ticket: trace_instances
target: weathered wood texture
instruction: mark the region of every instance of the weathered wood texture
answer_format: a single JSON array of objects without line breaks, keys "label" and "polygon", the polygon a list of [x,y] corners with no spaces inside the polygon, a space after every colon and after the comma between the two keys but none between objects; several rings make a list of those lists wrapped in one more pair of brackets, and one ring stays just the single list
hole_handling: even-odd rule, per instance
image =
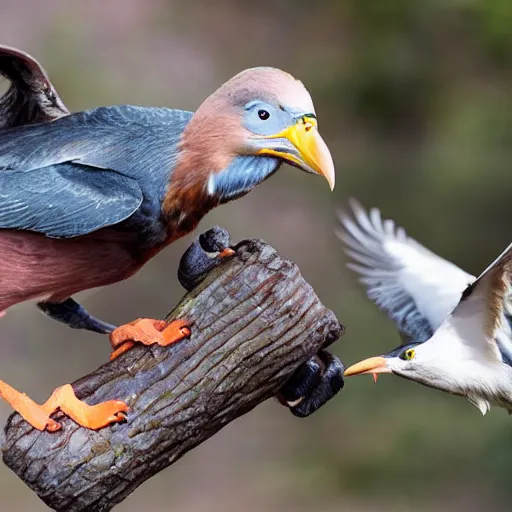
[{"label": "weathered wood texture", "polygon": [[73,384],[78,396],[92,404],[115,398],[125,400],[132,409],[126,422],[96,432],[81,428],[65,417],[62,431],[53,434],[32,429],[16,413],[8,420],[3,457],[5,462],[48,506],[58,511],[107,511],[120,502],[147,479],[176,461],[187,452],[220,430],[223,426],[272,396],[300,364],[337,339],[342,334],[342,328],[334,314],[323,306],[294,263],[279,256],[277,252],[263,241],[251,240],[238,243],[235,256],[218,266],[169,314],[168,319],[187,318],[192,324],[192,337],[170,347],[137,347]]}]

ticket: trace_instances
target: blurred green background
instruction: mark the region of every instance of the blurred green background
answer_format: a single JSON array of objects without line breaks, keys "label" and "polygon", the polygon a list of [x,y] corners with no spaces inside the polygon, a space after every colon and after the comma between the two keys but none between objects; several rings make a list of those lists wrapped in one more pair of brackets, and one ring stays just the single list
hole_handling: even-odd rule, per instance
[{"label": "blurred green background", "polygon": [[[297,262],[321,298],[347,326],[347,333],[333,349],[346,363],[390,349],[400,341],[392,323],[371,304],[345,265],[345,259],[334,235],[336,209],[345,206],[348,197],[355,196],[367,207],[376,206],[408,230],[409,235],[476,275],[510,242],[512,129],[512,2],[508,0],[335,0],[314,2],[303,0],[216,1],[120,0],[78,2],[69,0],[0,0],[0,42],[25,49],[43,63],[65,103],[73,110],[114,103],[165,105],[193,110],[213,90],[239,70],[259,64],[285,68],[304,82],[315,100],[321,131],[331,149],[337,166],[337,187],[331,195],[324,181],[286,167],[246,198],[214,211],[200,225],[203,230],[217,223],[229,229],[233,238],[263,237]],[[324,511],[510,511],[512,452],[512,421],[503,410],[492,410],[485,419],[467,402],[394,377],[382,378],[376,387],[370,377],[349,380],[343,392],[313,417],[300,421],[272,401],[260,406],[140,488],[116,510],[123,511],[251,512]],[[57,385],[72,381],[106,361],[110,349],[105,337],[71,330],[41,316],[31,304],[13,308],[1,322],[0,377],[42,402]],[[175,275],[178,260],[191,237],[166,250],[128,281],[85,295],[84,305],[107,321],[121,323],[139,316],[162,317],[183,294]],[[0,511],[38,511],[46,508],[10,471],[0,465]],[[1,402],[0,419],[3,423],[11,411]]]}]

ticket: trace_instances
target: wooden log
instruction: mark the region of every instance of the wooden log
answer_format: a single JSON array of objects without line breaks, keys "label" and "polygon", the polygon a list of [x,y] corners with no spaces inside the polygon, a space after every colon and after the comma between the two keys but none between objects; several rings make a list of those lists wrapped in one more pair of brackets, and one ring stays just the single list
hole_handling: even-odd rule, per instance
[{"label": "wooden log", "polygon": [[73,384],[77,396],[92,404],[111,399],[124,399],[131,408],[126,422],[97,431],[83,429],[67,418],[59,417],[64,429],[56,433],[40,432],[32,428],[16,413],[7,422],[3,460],[48,506],[57,511],[108,511],[123,500],[147,479],[175,462],[187,452],[217,432],[225,425],[275,394],[300,365],[340,337],[343,329],[334,314],[323,306],[294,263],[281,257],[276,250],[261,240],[246,240],[235,246],[236,254],[213,269],[193,290],[186,294],[166,320],[185,318],[191,323],[192,337],[167,348],[138,346]]}]

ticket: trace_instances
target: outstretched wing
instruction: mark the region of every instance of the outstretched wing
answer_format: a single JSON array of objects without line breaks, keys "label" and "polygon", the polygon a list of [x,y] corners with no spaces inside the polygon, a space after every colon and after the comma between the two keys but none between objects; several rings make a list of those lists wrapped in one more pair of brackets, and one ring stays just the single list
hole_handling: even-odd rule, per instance
[{"label": "outstretched wing", "polygon": [[512,291],[512,242],[495,261],[465,290],[459,303],[450,316],[446,319],[441,328],[456,332],[459,339],[469,347],[475,349],[493,359],[497,358],[512,365],[512,344],[511,327],[507,317],[510,305],[509,301]]},{"label": "outstretched wing", "polygon": [[341,213],[338,218],[343,228],[336,233],[345,245],[345,252],[352,260],[347,266],[362,276],[360,280],[366,287],[368,297],[376,303],[394,321],[405,340],[422,341],[428,339],[457,304],[463,291],[475,278],[448,261],[438,256],[408,236],[403,228],[396,226],[392,220],[383,220],[379,210],[374,208],[367,212],[356,200],[350,200],[352,216]]},{"label": "outstretched wing", "polygon": [[31,56],[17,49],[6,46],[0,45],[0,74],[11,82],[10,87],[0,99],[0,130],[35,123],[48,122],[69,114],[69,112],[55,90],[42,66]]}]

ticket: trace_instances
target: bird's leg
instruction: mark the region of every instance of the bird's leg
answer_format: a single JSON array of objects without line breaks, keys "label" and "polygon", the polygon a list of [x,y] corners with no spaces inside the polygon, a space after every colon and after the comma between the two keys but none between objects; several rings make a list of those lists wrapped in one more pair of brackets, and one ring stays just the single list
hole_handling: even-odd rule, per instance
[{"label": "bird's leg", "polygon": [[51,318],[67,325],[72,328],[79,329],[83,329],[104,334],[110,334],[115,328],[115,326],[102,321],[94,317],[82,306],[72,298],[68,298],[62,302],[39,302],[37,305],[39,309]]},{"label": "bird's leg", "polygon": [[148,345],[156,344],[160,346],[167,346],[190,336],[189,324],[183,320],[177,320],[168,324],[163,320],[158,320],[146,318],[142,318],[116,328],[110,335],[110,339],[113,349],[110,359],[112,360],[133,347],[137,343]]},{"label": "bird's leg", "polygon": [[289,380],[285,383],[276,395],[278,399],[283,405],[287,406],[294,415],[300,417],[305,417],[310,415],[321,407],[341,390],[344,384],[343,376],[344,368],[340,360],[325,350],[320,350],[318,354],[299,367]]},{"label": "bird's leg", "polygon": [[48,400],[42,405],[37,404],[25,394],[19,392],[4,382],[0,380],[0,396],[31,425],[38,430],[54,432],[62,428],[62,425],[50,417],[54,412],[61,411],[83,427],[96,430],[126,419],[125,413],[130,409],[123,401],[113,400],[91,406],[79,400],[76,396],[70,384],[65,385],[56,389]]}]

